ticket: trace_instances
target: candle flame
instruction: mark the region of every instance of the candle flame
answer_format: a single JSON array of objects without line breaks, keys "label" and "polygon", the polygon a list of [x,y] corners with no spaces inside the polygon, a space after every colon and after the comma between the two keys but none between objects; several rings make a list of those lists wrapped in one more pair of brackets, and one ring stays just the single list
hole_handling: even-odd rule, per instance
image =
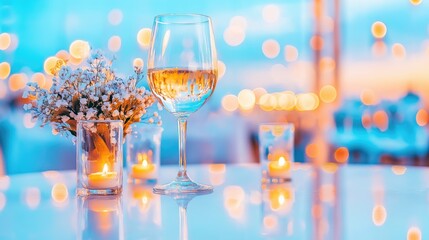
[{"label": "candle flame", "polygon": [[284,157],[283,156],[279,158],[278,163],[279,166],[284,166],[286,163],[286,161]]},{"label": "candle flame", "polygon": [[148,197],[147,196],[143,196],[141,199],[142,204],[145,205],[148,203]]},{"label": "candle flame", "polygon": [[143,159],[142,164],[143,167],[147,167],[148,165],[148,163],[146,159]]},{"label": "candle flame", "polygon": [[278,202],[281,206],[282,205],[285,203],[285,197],[282,193],[281,196],[280,194],[278,198]]},{"label": "candle flame", "polygon": [[108,167],[107,163],[105,163],[103,169],[102,174],[105,175],[106,175],[108,171]]}]

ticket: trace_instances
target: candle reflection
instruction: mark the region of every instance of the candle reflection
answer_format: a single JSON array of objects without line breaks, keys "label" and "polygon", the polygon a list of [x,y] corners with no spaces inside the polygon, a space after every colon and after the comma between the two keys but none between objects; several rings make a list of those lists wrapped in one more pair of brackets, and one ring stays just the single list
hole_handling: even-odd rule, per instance
[{"label": "candle reflection", "polygon": [[144,185],[129,183],[128,188],[128,196],[129,202],[127,205],[127,211],[130,217],[139,219],[140,223],[153,223],[157,225],[157,226],[161,226],[162,220],[161,207],[160,196],[153,193],[152,189],[154,185]]},{"label": "candle reflection", "polygon": [[78,222],[79,230],[78,235],[79,239],[123,239],[123,218],[121,206],[121,197],[116,195],[114,196],[92,196],[80,197],[78,198],[79,204],[79,224]]}]

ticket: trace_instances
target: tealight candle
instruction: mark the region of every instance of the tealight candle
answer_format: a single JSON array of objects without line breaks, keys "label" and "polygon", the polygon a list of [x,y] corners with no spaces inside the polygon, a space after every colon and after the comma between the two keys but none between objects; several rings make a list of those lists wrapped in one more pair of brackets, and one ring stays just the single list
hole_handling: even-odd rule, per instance
[{"label": "tealight candle", "polygon": [[91,189],[99,189],[114,188],[118,186],[118,177],[116,172],[109,172],[107,163],[105,163],[102,172],[98,172],[92,173],[88,175],[88,187]]},{"label": "tealight candle", "polygon": [[279,161],[270,161],[268,164],[268,173],[269,177],[276,178],[290,178],[290,175],[291,163],[285,159],[286,158],[282,156],[277,160]]},{"label": "tealight candle", "polygon": [[138,154],[138,164],[134,164],[132,167],[131,172],[131,177],[132,177],[136,179],[156,179],[156,169],[157,171],[155,164],[150,163],[148,159],[148,155],[146,154]]}]

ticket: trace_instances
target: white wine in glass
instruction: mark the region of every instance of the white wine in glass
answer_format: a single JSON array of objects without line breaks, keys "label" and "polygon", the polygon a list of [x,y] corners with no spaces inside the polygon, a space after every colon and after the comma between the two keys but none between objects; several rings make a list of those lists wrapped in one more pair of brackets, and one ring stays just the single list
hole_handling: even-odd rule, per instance
[{"label": "white wine in glass", "polygon": [[211,192],[214,187],[193,182],[187,175],[186,166],[186,137],[187,119],[191,113],[195,112],[207,101],[214,91],[217,80],[217,57],[211,21],[208,16],[193,14],[169,14],[156,16],[154,21],[148,59],[148,79],[150,88],[153,93],[168,111],[177,117],[179,133],[179,164],[180,168],[175,180],[165,185],[157,185],[153,188],[155,193],[165,194],[192,193],[197,194]]}]

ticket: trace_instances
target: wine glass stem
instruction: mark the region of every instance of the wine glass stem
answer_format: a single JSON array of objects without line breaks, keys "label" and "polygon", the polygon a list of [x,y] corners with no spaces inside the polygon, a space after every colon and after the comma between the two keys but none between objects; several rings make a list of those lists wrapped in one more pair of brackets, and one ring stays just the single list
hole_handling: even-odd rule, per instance
[{"label": "wine glass stem", "polygon": [[179,144],[179,171],[177,177],[178,180],[187,180],[188,178],[186,170],[186,137],[187,123],[187,119],[186,117],[182,117],[178,119],[178,124]]}]

